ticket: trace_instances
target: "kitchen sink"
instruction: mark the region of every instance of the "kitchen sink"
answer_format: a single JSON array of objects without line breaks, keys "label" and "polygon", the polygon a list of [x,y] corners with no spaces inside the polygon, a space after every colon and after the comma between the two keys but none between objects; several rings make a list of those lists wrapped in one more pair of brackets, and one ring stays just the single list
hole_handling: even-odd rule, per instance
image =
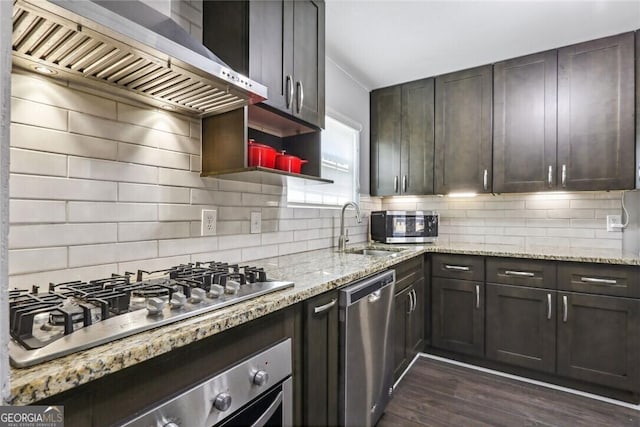
[{"label": "kitchen sink", "polygon": [[354,254],[373,256],[381,257],[386,256],[397,256],[395,255],[404,249],[395,248],[391,249],[381,248],[357,248],[359,249],[353,248],[355,249],[349,249],[345,250],[345,253]]}]

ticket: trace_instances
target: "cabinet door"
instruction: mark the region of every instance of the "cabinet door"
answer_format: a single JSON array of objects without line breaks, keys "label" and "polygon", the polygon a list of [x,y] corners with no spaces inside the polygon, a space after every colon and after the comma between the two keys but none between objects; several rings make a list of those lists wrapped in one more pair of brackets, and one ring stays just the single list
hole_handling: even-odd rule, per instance
[{"label": "cabinet door", "polygon": [[412,287],[413,297],[413,309],[410,314],[410,326],[407,335],[407,343],[410,361],[415,355],[423,350],[425,337],[424,333],[425,329],[425,282],[424,278],[422,278],[415,282]]},{"label": "cabinet door", "polygon": [[291,90],[293,83],[293,9],[290,3],[280,0],[250,1],[249,30],[249,76],[268,87],[268,98],[264,103],[283,111],[291,110],[291,106],[293,94]]},{"label": "cabinet door", "polygon": [[489,65],[436,77],[435,112],[436,117],[435,138],[435,192],[440,195],[455,191],[491,192],[492,132],[492,66]]},{"label": "cabinet door", "polygon": [[304,302],[304,309],[305,313],[304,338],[303,423],[305,425],[336,425],[338,421],[338,357],[338,307],[337,300],[338,296],[336,292],[329,292]]},{"label": "cabinet door", "polygon": [[556,144],[557,54],[556,50],[498,63],[494,65],[494,84],[493,187],[494,192],[526,192],[539,191],[554,188],[556,181]]},{"label": "cabinet door", "polygon": [[401,86],[395,86],[377,90],[371,92],[370,100],[371,104],[371,138],[370,191],[373,196],[382,196],[399,194],[401,139]]},{"label": "cabinet door", "polygon": [[411,294],[413,287],[409,286],[396,294],[394,298],[394,303],[395,329],[394,333],[395,337],[394,350],[394,381],[396,381],[408,366],[410,359],[407,342],[407,334],[410,329],[409,320],[411,313]]},{"label": "cabinet door", "polygon": [[537,370],[551,373],[555,372],[556,332],[556,292],[540,289],[494,284],[486,284],[486,355],[489,359]]},{"label": "cabinet door", "polygon": [[634,188],[634,33],[620,35],[596,40],[560,49],[558,55],[558,164],[561,187],[571,190],[605,190]]},{"label": "cabinet door", "polygon": [[319,127],[324,127],[325,101],[325,6],[323,1],[305,1],[293,1],[293,47],[295,99],[293,103],[294,114],[300,118]]},{"label": "cabinet door", "polygon": [[636,392],[640,391],[639,363],[640,357],[640,300],[574,293],[558,293],[557,373],[568,377],[614,388]]},{"label": "cabinet door", "polygon": [[433,194],[434,138],[434,79],[430,78],[402,85],[402,121],[401,132],[402,136],[401,149],[401,194],[424,195]]},{"label": "cabinet door", "polygon": [[432,284],[433,300],[433,319],[432,342],[434,347],[470,355],[479,356],[484,356],[484,286],[482,282],[466,281],[453,279],[433,278]]}]

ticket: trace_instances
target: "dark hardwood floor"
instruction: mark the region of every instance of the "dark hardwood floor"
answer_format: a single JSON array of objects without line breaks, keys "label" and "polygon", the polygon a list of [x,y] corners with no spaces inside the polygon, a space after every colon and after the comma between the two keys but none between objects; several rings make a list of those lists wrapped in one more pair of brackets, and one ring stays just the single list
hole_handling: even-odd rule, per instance
[{"label": "dark hardwood floor", "polygon": [[414,426],[510,426],[627,426],[640,427],[640,411],[568,393],[426,358],[420,356],[401,382],[377,427]]}]

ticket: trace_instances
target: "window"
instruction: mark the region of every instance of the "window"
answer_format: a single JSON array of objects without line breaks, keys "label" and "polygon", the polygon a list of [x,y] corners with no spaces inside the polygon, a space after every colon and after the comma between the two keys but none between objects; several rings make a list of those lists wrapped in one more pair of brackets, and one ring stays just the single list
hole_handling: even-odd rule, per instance
[{"label": "window", "polygon": [[321,184],[298,179],[289,179],[287,193],[287,200],[289,205],[340,206],[349,201],[357,201],[359,190],[358,173],[360,133],[361,126],[353,123],[347,124],[350,120],[343,118],[339,120],[326,115],[325,122],[325,128],[321,134],[321,174],[322,178],[333,180],[334,184]]}]

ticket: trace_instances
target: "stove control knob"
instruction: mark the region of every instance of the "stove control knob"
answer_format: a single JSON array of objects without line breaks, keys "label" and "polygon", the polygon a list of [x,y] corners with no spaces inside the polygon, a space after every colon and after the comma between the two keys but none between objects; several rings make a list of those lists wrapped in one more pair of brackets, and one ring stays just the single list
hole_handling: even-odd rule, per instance
[{"label": "stove control knob", "polygon": [[267,383],[269,378],[269,376],[267,372],[262,370],[258,370],[255,374],[252,381],[254,385],[261,386]]},{"label": "stove control knob", "polygon": [[146,308],[148,312],[148,314],[153,315],[155,315],[161,313],[164,307],[165,303],[166,302],[162,299],[157,297],[152,297],[154,298],[148,298],[146,301]]},{"label": "stove control knob", "polygon": [[229,393],[223,392],[218,394],[215,398],[214,403],[214,407],[218,410],[223,412],[228,410],[230,408],[232,401],[231,395]]},{"label": "stove control knob", "polygon": [[231,280],[229,280],[226,284],[225,288],[225,292],[228,294],[236,294],[241,286],[239,282]]},{"label": "stove control knob", "polygon": [[172,309],[178,309],[183,307],[186,302],[187,298],[186,297],[183,293],[179,292],[175,292],[172,296],[171,300],[170,301],[170,305]]},{"label": "stove control knob", "polygon": [[206,295],[206,291],[204,289],[198,288],[194,288],[193,290],[192,288],[190,302],[196,304],[202,302]]},{"label": "stove control knob", "polygon": [[221,296],[224,292],[224,287],[220,285],[215,284],[211,285],[210,291],[206,294],[210,298],[217,298]]}]

